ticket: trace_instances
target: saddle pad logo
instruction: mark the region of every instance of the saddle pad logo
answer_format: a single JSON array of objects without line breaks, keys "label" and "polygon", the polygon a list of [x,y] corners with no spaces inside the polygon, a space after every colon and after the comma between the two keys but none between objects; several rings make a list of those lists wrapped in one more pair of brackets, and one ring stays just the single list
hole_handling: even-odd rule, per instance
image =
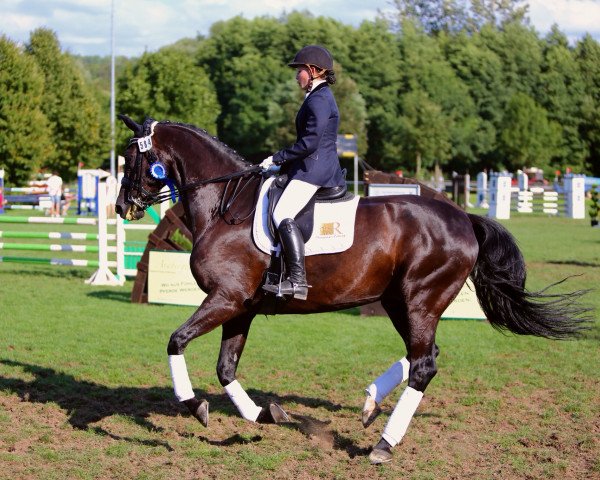
[{"label": "saddle pad logo", "polygon": [[340,230],[341,224],[340,222],[329,222],[327,223],[322,223],[319,232],[319,236],[325,237],[326,236],[344,236],[345,234]]}]

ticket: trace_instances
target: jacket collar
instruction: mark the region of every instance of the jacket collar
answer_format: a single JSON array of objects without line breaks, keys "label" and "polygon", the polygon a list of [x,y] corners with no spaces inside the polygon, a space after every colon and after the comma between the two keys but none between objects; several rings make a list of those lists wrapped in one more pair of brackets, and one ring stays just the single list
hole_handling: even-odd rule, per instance
[{"label": "jacket collar", "polygon": [[305,99],[307,98],[313,93],[327,86],[328,86],[327,82],[323,80],[324,81],[319,82],[316,86],[312,88],[312,90],[305,95]]}]

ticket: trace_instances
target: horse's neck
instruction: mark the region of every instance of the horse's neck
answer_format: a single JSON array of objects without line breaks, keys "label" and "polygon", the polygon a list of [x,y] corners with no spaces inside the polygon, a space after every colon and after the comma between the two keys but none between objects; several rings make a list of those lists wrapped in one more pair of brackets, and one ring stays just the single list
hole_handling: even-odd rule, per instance
[{"label": "horse's neck", "polygon": [[177,165],[177,183],[185,192],[182,199],[188,219],[189,226],[195,238],[203,235],[219,215],[219,207],[225,183],[205,184],[185,191],[186,185],[211,179],[238,172],[248,167],[243,162],[231,155],[219,144],[206,135],[185,129],[179,129],[172,146],[177,153],[175,161]]}]

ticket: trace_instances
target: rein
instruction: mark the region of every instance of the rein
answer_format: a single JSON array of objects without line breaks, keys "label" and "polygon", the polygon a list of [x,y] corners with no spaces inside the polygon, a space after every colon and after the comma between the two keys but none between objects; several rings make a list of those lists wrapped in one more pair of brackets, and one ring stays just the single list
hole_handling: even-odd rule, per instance
[{"label": "rein", "polygon": [[[159,122],[148,120],[144,123],[143,136],[131,138],[127,148],[136,143],[138,147],[134,167],[124,174],[121,183],[128,191],[128,200],[143,211],[152,205],[159,204],[168,200],[177,201],[177,197],[181,198],[181,194],[209,184],[227,182],[222,195],[219,208],[219,215],[224,218],[226,214],[230,212],[231,218],[225,222],[232,225],[240,223],[247,219],[256,211],[256,201],[250,212],[242,217],[237,217],[229,211],[235,202],[251,183],[259,179],[257,195],[264,181],[263,175],[255,175],[262,170],[260,166],[256,165],[244,170],[209,179],[196,181],[177,187],[172,180],[166,176],[166,169],[152,149],[152,137],[154,133],[154,126]],[[151,193],[142,186],[142,159],[147,153],[151,177],[169,187],[169,192]],[[131,190],[137,191],[139,195],[137,198],[131,195]],[[231,192],[228,192],[235,179],[236,181]],[[128,173],[133,173],[132,179]]]}]

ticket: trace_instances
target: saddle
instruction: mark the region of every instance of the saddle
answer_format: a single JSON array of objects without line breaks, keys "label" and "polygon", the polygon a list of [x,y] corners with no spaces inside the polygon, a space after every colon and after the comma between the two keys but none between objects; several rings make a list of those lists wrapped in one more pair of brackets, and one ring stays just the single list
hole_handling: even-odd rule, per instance
[{"label": "saddle", "polygon": [[[319,188],[313,197],[308,203],[297,215],[294,220],[295,220],[302,234],[305,244],[311,238],[314,225],[314,212],[315,204],[321,202],[333,203],[346,201],[354,195],[348,193],[346,183],[342,186],[330,187],[323,187]],[[273,212],[288,182],[288,177],[285,173],[276,177],[272,183],[267,194],[268,198],[269,206],[268,225],[269,231],[273,239],[278,239],[278,233],[273,222]]]}]

